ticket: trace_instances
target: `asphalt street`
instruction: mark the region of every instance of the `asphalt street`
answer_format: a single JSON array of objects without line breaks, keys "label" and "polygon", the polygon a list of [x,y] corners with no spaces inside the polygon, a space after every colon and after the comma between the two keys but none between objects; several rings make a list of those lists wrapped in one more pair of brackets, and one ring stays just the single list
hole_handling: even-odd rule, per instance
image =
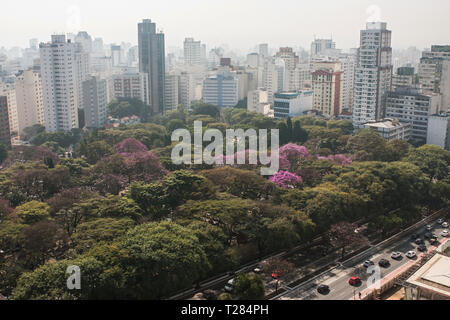
[{"label": "asphalt street", "polygon": [[[424,227],[414,232],[412,232],[397,242],[381,250],[374,255],[363,256],[359,259],[353,261],[348,265],[344,265],[327,273],[322,277],[306,284],[300,286],[291,290],[280,298],[282,300],[344,300],[353,299],[355,294],[358,298],[358,293],[368,289],[367,279],[371,276],[367,273],[367,269],[363,265],[364,261],[371,260],[378,266],[378,262],[383,258],[388,260],[391,264],[386,268],[380,267],[381,275],[381,279],[405,266],[411,260],[404,255],[407,251],[414,250],[418,255],[422,253],[417,250],[418,245],[415,244],[411,237],[413,233],[417,233],[424,240],[428,250],[432,246],[429,241],[424,239],[424,233],[429,232],[434,234],[438,237],[438,241],[442,242],[445,238],[440,235],[443,230],[448,230],[437,224],[437,220],[431,223],[433,230],[427,232]],[[351,286],[347,281],[353,276],[359,276],[363,282],[358,286]],[[317,287],[322,284],[328,285],[330,289],[329,293],[325,294],[321,294],[317,292]],[[391,258],[391,254],[395,251],[402,253],[401,259],[395,260]],[[419,259],[417,257],[413,260]]]}]

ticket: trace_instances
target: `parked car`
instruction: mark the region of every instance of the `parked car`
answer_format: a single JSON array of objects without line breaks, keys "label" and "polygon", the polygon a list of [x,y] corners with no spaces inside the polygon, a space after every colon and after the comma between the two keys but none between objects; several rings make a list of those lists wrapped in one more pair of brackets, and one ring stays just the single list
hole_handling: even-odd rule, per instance
[{"label": "parked car", "polygon": [[411,258],[412,260],[412,258],[416,257],[416,252],[412,250],[410,252],[409,250],[406,254],[406,257]]},{"label": "parked car", "polygon": [[354,276],[350,278],[348,282],[349,282],[350,285],[355,286],[361,283],[361,281],[360,277],[356,276]]},{"label": "parked car", "polygon": [[419,245],[424,243],[424,242],[421,238],[417,238],[415,241],[415,244]]},{"label": "parked car", "polygon": [[385,259],[381,259],[378,264],[380,264],[378,265],[384,268],[387,268],[391,265],[390,264],[389,260]]},{"label": "parked car", "polygon": [[428,233],[425,233],[424,238],[426,239],[430,239],[432,235],[430,232],[426,232]]},{"label": "parked car", "polygon": [[369,266],[374,265],[374,262],[370,260],[366,260],[363,265],[365,268],[368,268]]},{"label": "parked car", "polygon": [[429,240],[429,243],[433,245],[434,244],[436,243],[438,239],[437,238],[434,234]]},{"label": "parked car", "polygon": [[391,258],[393,259],[397,259],[396,260],[402,257],[402,254],[399,252],[394,252],[391,254]]},{"label": "parked car", "polygon": [[324,284],[320,285],[319,286],[317,289],[317,291],[321,294],[327,294],[330,290],[329,286],[327,285],[322,285]]},{"label": "parked car", "polygon": [[443,230],[441,233],[441,236],[444,237],[448,237],[449,236],[449,232],[447,230]]},{"label": "parked car", "polygon": [[444,222],[442,218],[441,218],[437,220],[437,223],[440,225]]},{"label": "parked car", "polygon": [[225,291],[230,292],[232,292],[234,287],[234,279],[230,279],[224,287]]},{"label": "parked car", "polygon": [[415,233],[414,232],[411,236],[412,239],[415,240],[419,237],[419,235]]},{"label": "parked car", "polygon": [[431,225],[427,225],[426,228],[427,231],[431,231],[432,230],[432,226]]},{"label": "parked car", "polygon": [[426,245],[423,244],[417,247],[418,251],[423,252],[427,251],[427,249]]},{"label": "parked car", "polygon": [[442,227],[444,228],[448,228],[449,226],[448,222],[444,222],[443,224],[442,222]]}]

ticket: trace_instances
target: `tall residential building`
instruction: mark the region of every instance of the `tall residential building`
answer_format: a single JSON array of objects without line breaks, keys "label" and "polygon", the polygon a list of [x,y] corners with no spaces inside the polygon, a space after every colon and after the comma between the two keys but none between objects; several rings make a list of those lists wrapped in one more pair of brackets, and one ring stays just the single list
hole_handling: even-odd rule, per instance
[{"label": "tall residential building", "polygon": [[85,121],[85,128],[101,128],[107,121],[107,84],[106,80],[93,76],[84,81],[82,85],[83,91],[83,98]]},{"label": "tall residential building", "polygon": [[423,94],[438,93],[442,94],[442,110],[450,110],[450,45],[443,46],[437,45],[431,46],[431,51],[424,51],[421,58],[418,72],[420,89],[421,88]]},{"label": "tall residential building", "polygon": [[170,110],[176,110],[179,104],[179,86],[180,76],[176,74],[172,73],[171,74],[167,74],[165,80],[166,81],[165,86],[165,110],[169,111]]},{"label": "tall residential building", "polygon": [[438,114],[430,116],[428,120],[428,127],[429,125],[427,136],[427,144],[436,145],[441,147],[447,150],[450,150],[450,113],[441,113],[443,114]]},{"label": "tall residential building", "polygon": [[203,102],[209,104],[215,105],[222,108],[229,107],[235,107],[238,102],[238,79],[231,75],[227,75],[217,74],[217,75],[209,77],[203,81]]},{"label": "tall residential building", "polygon": [[185,38],[184,43],[184,60],[186,65],[200,65],[202,61],[202,48],[201,41],[194,41],[194,38]]},{"label": "tall residential building", "polygon": [[269,56],[269,51],[268,44],[260,44],[259,47],[259,56],[263,59],[268,58]]},{"label": "tall residential building", "polygon": [[387,29],[387,24],[382,22],[368,22],[365,30],[362,30],[360,36],[360,46],[358,56],[358,64],[355,74],[355,95],[353,113],[353,123],[356,128],[367,122],[384,118],[387,94],[391,90],[392,80],[392,64],[391,31]]},{"label": "tall residential building", "polygon": [[84,52],[80,44],[67,41],[65,35],[52,35],[52,39],[51,43],[40,43],[40,56],[42,87],[44,106],[44,121],[47,132],[64,131],[68,131],[79,126],[78,119],[78,109],[83,109],[82,88],[82,82],[87,78],[89,70],[89,55]]},{"label": "tall residential building", "polygon": [[347,112],[352,112],[354,103],[354,90],[355,74],[355,70],[357,62],[357,56],[353,54],[344,54],[339,57],[339,61],[341,62],[343,74],[342,85],[342,110],[345,110]]},{"label": "tall residential building", "polygon": [[248,92],[247,106],[247,110],[252,112],[265,113],[260,111],[264,111],[264,106],[269,104],[269,108],[271,106],[268,102],[268,92],[265,90],[259,89],[257,90],[253,90]]},{"label": "tall residential building", "polygon": [[195,99],[196,95],[196,81],[194,75],[191,74],[186,72],[182,72],[180,75],[179,84],[179,102],[185,110],[189,110],[191,106],[192,101],[197,100]]},{"label": "tall residential building", "polygon": [[9,126],[8,107],[8,101],[6,96],[0,96],[0,143],[6,146],[10,146],[11,142],[10,130]]},{"label": "tall residential building", "polygon": [[149,93],[148,78],[147,74],[143,73],[127,73],[123,74],[116,74],[111,77],[110,83],[111,97],[114,98],[136,98],[140,100],[146,104],[149,104]]},{"label": "tall residential building", "polygon": [[283,79],[282,90],[285,91],[296,91],[296,67],[299,62],[299,57],[294,53],[293,48],[287,47],[283,47],[285,48],[280,48],[276,55],[276,58],[281,59],[284,63]]},{"label": "tall residential building", "polygon": [[297,64],[295,71],[295,85],[296,91],[301,91],[306,89],[310,89],[312,88],[311,77],[311,67],[309,63],[303,63],[301,64]]},{"label": "tall residential building", "polygon": [[165,44],[164,33],[156,31],[156,24],[152,23],[150,19],[144,19],[138,26],[139,65],[139,71],[148,75],[148,83],[150,90],[150,104],[154,113],[162,113],[164,110],[165,101],[164,103],[165,69]]},{"label": "tall residential building", "polygon": [[37,124],[44,125],[44,107],[42,89],[42,84],[40,72],[37,70],[29,69],[18,74],[15,79],[15,88],[18,120],[17,118],[17,130],[19,135],[23,133],[23,129]]},{"label": "tall residential building", "polygon": [[340,62],[323,62],[321,63],[315,63],[315,69],[312,73],[312,88],[314,93],[313,104],[313,109],[318,111],[325,116],[330,117],[339,115],[342,111],[342,96],[343,92],[342,88],[343,82],[343,73]]},{"label": "tall residential building", "polygon": [[0,83],[0,95],[7,97],[8,114],[9,126],[10,133],[18,133],[19,129],[18,115],[16,95],[16,91],[13,83]]},{"label": "tall residential building", "polygon": [[396,91],[395,90],[396,88],[403,87],[412,87],[415,82],[415,71],[414,67],[401,67],[397,69],[397,72],[393,75],[392,82],[392,90]]},{"label": "tall residential building", "polygon": [[336,49],[336,46],[335,41],[334,43],[332,39],[316,39],[312,42],[311,47],[311,57],[319,56],[322,55],[326,55],[327,51],[328,50],[332,49]]},{"label": "tall residential building", "polygon": [[419,93],[418,89],[409,87],[399,87],[393,92],[389,92],[388,94],[386,106],[386,116],[389,118],[395,118],[404,123],[411,123],[411,138],[425,142],[427,135],[427,130],[429,126],[428,120],[430,115],[435,114],[439,111],[440,100],[440,96],[436,94],[432,95],[424,95]]}]

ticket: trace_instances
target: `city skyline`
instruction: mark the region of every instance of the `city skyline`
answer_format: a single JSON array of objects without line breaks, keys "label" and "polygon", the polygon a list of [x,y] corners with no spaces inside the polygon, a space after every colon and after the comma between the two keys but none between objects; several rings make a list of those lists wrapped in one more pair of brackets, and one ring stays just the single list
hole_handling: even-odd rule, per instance
[{"label": "city skyline", "polygon": [[[354,31],[362,29],[367,21],[376,20],[387,22],[391,30],[395,30],[392,42],[394,49],[402,49],[412,46],[422,49],[434,43],[450,43],[450,35],[444,31],[450,29],[450,21],[443,19],[450,8],[450,2],[443,0],[432,0],[441,10],[436,12],[426,3],[419,1],[363,1],[345,0],[338,3],[328,0],[315,3],[300,3],[290,0],[279,1],[275,4],[268,0],[258,1],[250,0],[240,4],[233,0],[223,3],[213,3],[203,0],[187,3],[177,0],[172,0],[163,4],[143,3],[133,0],[129,1],[126,12],[118,3],[100,1],[88,2],[84,0],[76,1],[43,1],[38,4],[23,0],[19,0],[12,3],[4,3],[4,10],[9,13],[0,23],[0,28],[8,31],[2,37],[1,47],[27,47],[29,39],[36,38],[41,42],[49,42],[49,34],[66,33],[76,33],[82,30],[86,31],[94,37],[102,37],[105,43],[119,43],[123,41],[137,44],[136,24],[143,19],[149,17],[158,24],[158,29],[163,30],[166,36],[166,48],[181,47],[185,38],[192,37],[201,41],[211,47],[227,44],[230,48],[244,54],[259,43],[269,43],[270,47],[288,46],[308,48],[314,38],[333,38],[339,48],[347,49],[357,47],[359,43],[359,33]],[[20,24],[10,17],[22,16]],[[274,16],[275,10],[283,12]],[[111,23],[117,19],[121,19],[119,23]],[[106,10],[104,16],[98,13]],[[43,10],[49,7],[53,10]],[[25,6],[28,10],[23,12]],[[419,18],[421,23],[416,23]],[[351,4],[352,10],[348,9]]]}]

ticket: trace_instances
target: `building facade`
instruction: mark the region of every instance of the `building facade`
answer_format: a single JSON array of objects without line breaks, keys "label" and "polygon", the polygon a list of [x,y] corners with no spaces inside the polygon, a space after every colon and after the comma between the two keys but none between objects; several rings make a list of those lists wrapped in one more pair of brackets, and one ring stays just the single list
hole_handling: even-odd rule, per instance
[{"label": "building facade", "polygon": [[306,112],[312,110],[313,106],[313,91],[303,91],[299,92],[286,92],[276,93],[274,96],[274,118],[279,119],[298,116],[302,115]]},{"label": "building facade", "polygon": [[358,54],[358,65],[355,72],[355,93],[353,113],[353,123],[356,128],[369,121],[378,120],[384,117],[387,93],[391,91],[392,79],[392,72],[393,68],[392,64],[391,31],[387,29],[387,24],[382,22],[368,22],[365,30],[362,30],[360,36],[360,46]]},{"label": "building facade", "polygon": [[8,101],[6,96],[0,96],[0,143],[8,147],[11,145],[11,140],[9,124],[8,109]]},{"label": "building facade", "polygon": [[343,92],[342,88],[343,84],[343,75],[344,73],[341,69],[341,64],[338,62],[324,62],[315,64],[315,70],[312,74],[312,88],[314,93],[313,104],[313,109],[319,111],[323,116],[332,117],[339,115],[342,111],[342,105],[343,101],[342,96]]},{"label": "building facade", "polygon": [[110,83],[111,95],[112,99],[122,98],[136,98],[140,100],[146,104],[150,104],[149,89],[148,82],[148,78],[147,74],[143,73],[127,73],[123,74],[116,74],[111,77]]},{"label": "building facade", "polygon": [[164,99],[165,74],[165,44],[164,33],[156,31],[156,24],[152,23],[150,19],[144,19],[143,22],[138,24],[138,35],[139,57],[139,71],[142,73],[146,73],[148,77],[148,84],[150,96],[150,104],[154,113],[163,113],[165,104]]},{"label": "building facade", "polygon": [[104,126],[107,122],[107,81],[94,76],[93,76],[83,82],[83,98],[85,121],[85,128],[100,128]]},{"label": "building facade", "polygon": [[223,107],[235,107],[238,102],[239,93],[238,80],[234,77],[230,75],[226,75],[218,74],[218,75],[209,77],[203,81],[203,102],[208,104],[212,104],[222,108]]}]

